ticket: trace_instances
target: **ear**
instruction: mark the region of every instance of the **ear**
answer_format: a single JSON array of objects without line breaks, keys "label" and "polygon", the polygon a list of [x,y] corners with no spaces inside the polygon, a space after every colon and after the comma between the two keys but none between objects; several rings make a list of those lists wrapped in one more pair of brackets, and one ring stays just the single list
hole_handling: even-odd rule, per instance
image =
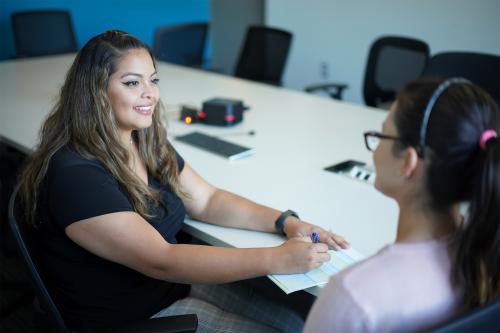
[{"label": "ear", "polygon": [[417,169],[419,162],[419,158],[416,149],[412,147],[408,147],[404,152],[404,162],[401,168],[401,174],[404,178],[409,179],[413,176]]}]

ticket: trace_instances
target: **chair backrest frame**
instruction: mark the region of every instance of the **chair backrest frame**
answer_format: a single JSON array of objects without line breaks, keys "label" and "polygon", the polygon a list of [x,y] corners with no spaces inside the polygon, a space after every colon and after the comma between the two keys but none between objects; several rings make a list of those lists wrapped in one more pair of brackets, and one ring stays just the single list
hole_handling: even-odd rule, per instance
[{"label": "chair backrest frame", "polygon": [[[11,16],[12,30],[14,35],[14,39],[16,47],[16,55],[18,58],[70,53],[77,51],[77,45],[70,13],[65,10],[36,10],[30,11],[13,12]],[[44,36],[44,39],[40,38],[40,42],[44,42],[45,40],[49,40],[53,43],[60,43],[57,45],[52,45],[46,48],[34,46],[32,42],[27,40],[27,34],[31,40],[34,34],[47,34],[52,32],[56,30],[60,32],[60,36]],[[41,24],[34,26],[32,21],[28,29],[24,28],[28,21],[36,19],[41,20],[47,20],[48,23],[52,17],[52,23],[54,23],[53,17],[60,19],[61,26]]]},{"label": "chair backrest frame", "polygon": [[429,332],[436,333],[445,333],[468,332],[500,332],[500,299],[499,299],[479,308],[473,310],[438,326]]},{"label": "chair backrest frame", "polygon": [[26,225],[26,221],[19,222],[16,215],[19,208],[16,204],[16,200],[20,186],[16,186],[9,200],[8,215],[9,224],[16,244],[29,273],[39,302],[41,303],[42,307],[47,313],[52,325],[57,331],[66,332],[70,332],[65,323],[44,282],[38,267],[37,260],[32,254],[32,250],[28,234],[30,226]]},{"label": "chair backrest frame", "polygon": [[[273,84],[279,86],[282,84],[282,78],[288,57],[293,37],[292,33],[284,30],[264,26],[254,25],[248,27],[239,55],[235,69],[233,74],[237,77]],[[265,38],[279,38],[282,43],[282,48],[278,50],[279,54],[270,59],[269,55],[271,51],[262,44],[256,52],[256,45]],[[268,71],[270,61],[273,62],[273,73]],[[258,62],[254,57],[257,52],[262,59]],[[275,51],[277,45],[273,45]]]},{"label": "chair backrest frame", "polygon": [[[193,67],[202,67],[204,60],[204,53],[207,42],[207,37],[209,26],[207,22],[194,22],[196,23],[183,24],[171,26],[164,26],[160,27],[155,30],[153,48],[153,53],[158,60]],[[197,38],[192,38],[183,45],[179,44],[176,40],[184,35],[189,34]],[[184,52],[183,54],[179,52]]]},{"label": "chair backrest frame", "polygon": [[500,56],[498,55],[470,52],[442,52],[436,54],[431,57],[422,75],[424,76],[455,77],[463,77],[478,85],[488,92],[499,104],[500,102]]},{"label": "chair backrest frame", "polygon": [[[429,46],[424,42],[414,38],[395,36],[383,36],[374,41],[369,50],[368,59],[365,72],[363,91],[365,103],[370,106],[376,106],[380,103],[394,100],[399,89],[406,83],[419,77],[423,71],[429,58]],[[385,48],[393,48],[413,54],[412,61],[416,57],[422,57],[420,67],[416,68],[412,68],[412,73],[406,73],[408,77],[399,78],[402,82],[401,86],[390,89],[385,89],[377,84],[377,71],[385,71],[385,69],[380,69],[378,66],[382,52]],[[387,68],[387,72],[395,70],[392,68]],[[405,58],[400,60],[401,63],[406,62]],[[400,73],[396,75],[402,75]]]}]

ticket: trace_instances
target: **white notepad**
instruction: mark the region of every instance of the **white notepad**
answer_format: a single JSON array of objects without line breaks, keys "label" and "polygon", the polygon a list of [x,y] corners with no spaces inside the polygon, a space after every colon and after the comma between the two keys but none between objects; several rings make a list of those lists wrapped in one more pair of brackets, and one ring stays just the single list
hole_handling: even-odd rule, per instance
[{"label": "white notepad", "polygon": [[352,248],[351,248],[346,250],[332,251],[334,250],[328,251],[331,257],[330,261],[325,263],[320,267],[306,273],[300,274],[279,274],[269,275],[269,278],[274,282],[287,294],[312,287],[325,285],[328,281],[330,277],[343,269],[365,258],[361,254]]}]

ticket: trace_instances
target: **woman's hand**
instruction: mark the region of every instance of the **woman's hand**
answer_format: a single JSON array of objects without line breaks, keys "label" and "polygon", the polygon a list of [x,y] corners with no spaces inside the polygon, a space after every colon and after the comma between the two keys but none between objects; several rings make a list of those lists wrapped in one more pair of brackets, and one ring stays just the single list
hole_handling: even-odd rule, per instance
[{"label": "woman's hand", "polygon": [[274,250],[272,274],[283,274],[304,273],[320,266],[326,261],[330,260],[330,256],[328,252],[328,245],[321,243],[312,243],[311,238],[309,237],[298,237],[294,238],[291,238],[281,245],[273,249]]},{"label": "woman's hand", "polygon": [[329,248],[336,250],[342,249],[346,249],[350,247],[350,245],[343,237],[326,230],[318,226],[299,220],[295,217],[291,217],[285,222],[284,227],[284,232],[288,238],[301,237],[308,237],[310,240],[314,231],[319,235],[319,242],[327,244]]}]

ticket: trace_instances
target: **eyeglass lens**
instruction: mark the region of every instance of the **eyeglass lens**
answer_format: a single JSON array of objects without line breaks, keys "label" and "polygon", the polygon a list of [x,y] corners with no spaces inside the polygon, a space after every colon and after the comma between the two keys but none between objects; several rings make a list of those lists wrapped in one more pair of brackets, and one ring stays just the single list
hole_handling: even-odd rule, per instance
[{"label": "eyeglass lens", "polygon": [[380,142],[380,138],[379,138],[375,136],[370,135],[368,136],[367,137],[367,144],[370,150],[372,151],[376,150]]}]

